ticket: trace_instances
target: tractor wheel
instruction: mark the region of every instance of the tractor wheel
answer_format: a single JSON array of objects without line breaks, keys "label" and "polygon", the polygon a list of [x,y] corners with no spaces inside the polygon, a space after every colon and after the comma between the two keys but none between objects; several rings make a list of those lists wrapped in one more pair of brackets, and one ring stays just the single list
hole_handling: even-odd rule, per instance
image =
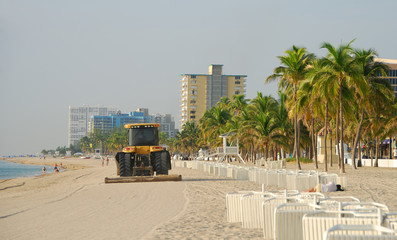
[{"label": "tractor wheel", "polygon": [[169,151],[166,151],[167,159],[167,164],[168,170],[171,170],[171,157]]},{"label": "tractor wheel", "polygon": [[131,154],[125,154],[121,156],[120,156],[119,160],[120,168],[120,177],[128,176],[132,176],[132,163]]},{"label": "tractor wheel", "polygon": [[167,158],[167,154],[164,150],[163,152],[159,152],[155,154],[155,164],[156,174],[159,175],[168,175],[168,167]]}]

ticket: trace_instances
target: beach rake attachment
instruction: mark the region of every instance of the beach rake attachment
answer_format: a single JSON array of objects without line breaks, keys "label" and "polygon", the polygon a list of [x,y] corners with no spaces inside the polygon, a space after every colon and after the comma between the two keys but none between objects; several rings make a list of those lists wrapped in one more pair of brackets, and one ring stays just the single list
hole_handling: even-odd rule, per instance
[{"label": "beach rake attachment", "polygon": [[128,183],[147,182],[153,182],[172,181],[182,181],[182,176],[180,175],[158,175],[156,176],[134,176],[124,177],[110,178],[106,177],[104,181],[106,182],[104,183]]}]

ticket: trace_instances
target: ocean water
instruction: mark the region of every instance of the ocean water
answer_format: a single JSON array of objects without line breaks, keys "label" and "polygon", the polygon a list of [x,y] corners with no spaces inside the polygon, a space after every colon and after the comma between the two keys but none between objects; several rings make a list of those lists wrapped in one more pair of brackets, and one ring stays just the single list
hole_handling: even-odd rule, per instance
[{"label": "ocean water", "polygon": [[[36,165],[28,165],[15,163],[6,161],[0,160],[0,179],[8,179],[20,177],[33,177],[42,174],[42,167],[44,166]],[[53,166],[51,169],[51,166],[46,166],[47,170],[47,172],[52,172],[53,168]]]}]

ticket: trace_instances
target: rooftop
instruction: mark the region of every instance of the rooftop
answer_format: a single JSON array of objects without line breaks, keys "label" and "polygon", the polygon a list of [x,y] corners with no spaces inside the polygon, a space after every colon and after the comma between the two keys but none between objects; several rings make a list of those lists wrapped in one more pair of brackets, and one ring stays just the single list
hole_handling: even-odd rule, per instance
[{"label": "rooftop", "polygon": [[378,58],[373,59],[378,62],[380,62],[388,64],[397,64],[397,60],[395,59],[388,59]]}]

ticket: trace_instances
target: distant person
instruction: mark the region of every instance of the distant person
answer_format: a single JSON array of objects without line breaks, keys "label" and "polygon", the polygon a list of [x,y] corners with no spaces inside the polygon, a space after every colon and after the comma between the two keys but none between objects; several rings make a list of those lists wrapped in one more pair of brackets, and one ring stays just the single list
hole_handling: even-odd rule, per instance
[{"label": "distant person", "polygon": [[56,162],[54,165],[54,172],[59,172],[59,170]]},{"label": "distant person", "polygon": [[44,173],[46,173],[46,168],[47,167],[43,166],[42,171]]},{"label": "distant person", "polygon": [[106,161],[106,165],[109,166],[109,158],[107,156]]},{"label": "distant person", "polygon": [[327,192],[344,191],[344,190],[341,185],[337,184],[336,184],[333,182],[329,182],[325,184],[317,184],[316,187],[315,187],[303,192],[319,192],[323,193]]},{"label": "distant person", "polygon": [[63,169],[63,166],[61,161],[60,165],[60,169]]}]

